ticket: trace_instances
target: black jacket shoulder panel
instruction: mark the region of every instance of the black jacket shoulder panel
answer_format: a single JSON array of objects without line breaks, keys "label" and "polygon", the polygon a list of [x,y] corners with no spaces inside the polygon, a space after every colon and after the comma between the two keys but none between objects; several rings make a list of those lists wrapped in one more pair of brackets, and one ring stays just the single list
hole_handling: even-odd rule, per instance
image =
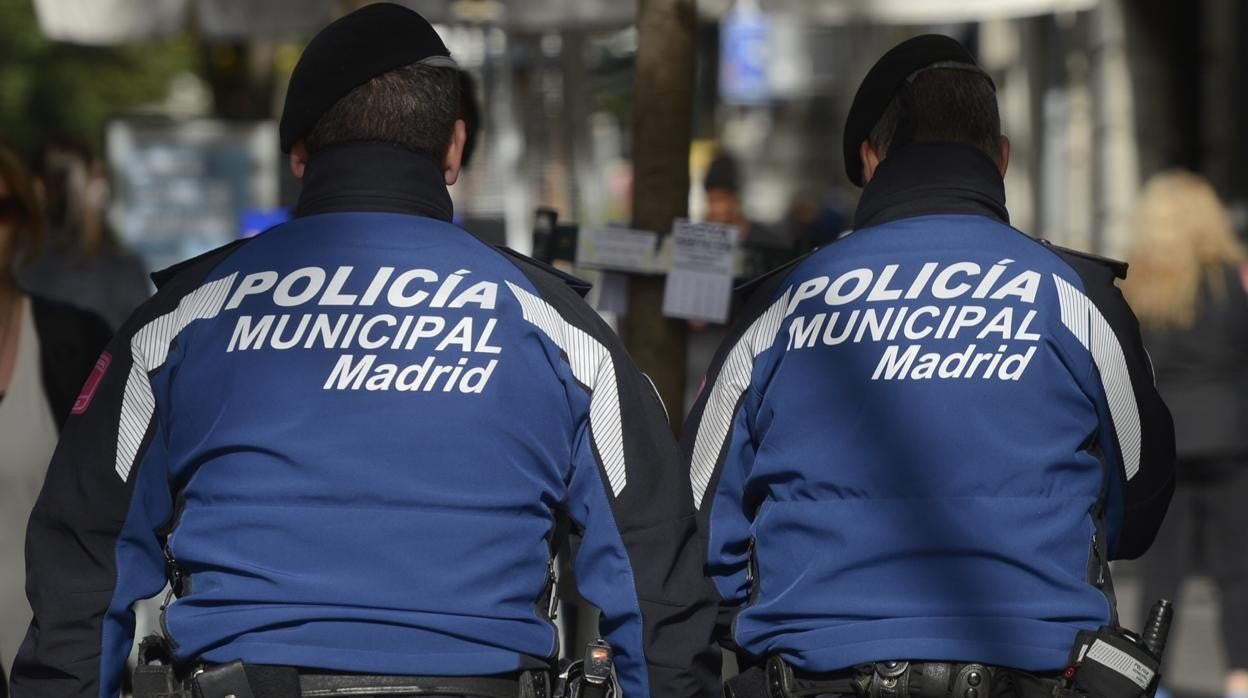
[{"label": "black jacket shoulder panel", "polygon": [[202,262],[210,261],[219,261],[253,238],[245,238],[236,240],[194,257],[182,261],[164,269],[152,272],[149,276],[158,290],[162,288],[177,275],[190,268],[197,266]]},{"label": "black jacket shoulder panel", "polygon": [[1081,273],[1080,275],[1086,279],[1090,275],[1085,273],[1085,270],[1090,271],[1089,264],[1108,270],[1112,274],[1112,278],[1125,279],[1128,272],[1128,266],[1126,262],[1094,254],[1071,249],[1055,245],[1045,240],[1038,241],[1049,248],[1065,261]]},{"label": "black jacket shoulder panel", "polygon": [[734,288],[734,295],[741,300],[753,295],[759,288],[769,285],[773,286],[778,277],[783,278],[798,265],[819,250],[813,250],[740,284]]},{"label": "black jacket shoulder panel", "polygon": [[584,297],[592,290],[592,284],[577,277],[562,271],[548,264],[525,255],[503,245],[496,245],[495,249],[502,253],[526,272],[530,269],[554,276],[567,286],[574,290],[579,296]]}]

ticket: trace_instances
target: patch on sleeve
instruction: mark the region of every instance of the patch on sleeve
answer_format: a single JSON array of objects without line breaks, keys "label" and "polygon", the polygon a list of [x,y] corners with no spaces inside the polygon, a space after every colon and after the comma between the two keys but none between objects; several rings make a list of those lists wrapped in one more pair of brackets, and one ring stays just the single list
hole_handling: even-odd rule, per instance
[{"label": "patch on sleeve", "polygon": [[75,401],[71,410],[71,414],[78,415],[86,412],[111,362],[111,354],[105,350],[98,359]]}]

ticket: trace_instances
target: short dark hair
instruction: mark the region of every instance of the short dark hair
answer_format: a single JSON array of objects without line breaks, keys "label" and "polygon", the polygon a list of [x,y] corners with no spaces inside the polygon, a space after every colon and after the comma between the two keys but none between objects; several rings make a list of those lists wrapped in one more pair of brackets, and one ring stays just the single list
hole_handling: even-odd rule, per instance
[{"label": "short dark hair", "polygon": [[909,142],[947,142],[972,146],[983,152],[999,165],[1001,156],[1000,148],[1001,128],[995,90],[991,82],[981,73],[959,68],[930,68],[918,73],[898,90],[869,134],[868,142],[883,158],[891,146]]},{"label": "short dark hair", "polygon": [[413,63],[379,75],[352,90],[322,115],[305,137],[305,144],[310,154],[330,146],[346,142],[369,141],[389,143],[441,160],[447,148],[459,110],[459,77],[454,69]]},{"label": "short dark hair", "polygon": [[709,191],[717,189],[736,194],[740,192],[740,176],[738,162],[732,155],[726,152],[720,152],[714,158],[709,166],[703,182],[704,190]]}]

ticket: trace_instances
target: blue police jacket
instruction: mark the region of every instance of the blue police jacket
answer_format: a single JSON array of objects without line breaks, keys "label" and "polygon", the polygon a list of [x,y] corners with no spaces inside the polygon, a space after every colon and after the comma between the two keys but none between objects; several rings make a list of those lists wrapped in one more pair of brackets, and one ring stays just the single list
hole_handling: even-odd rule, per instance
[{"label": "blue police jacket", "polygon": [[1142,554],[1154,536],[1172,492],[1174,451],[1171,418],[1156,392],[1135,319],[1112,282],[1122,266],[1044,245],[1008,226],[1002,180],[989,158],[968,147],[918,143],[891,152],[861,197],[856,231],[758,282],[741,318],[717,356],[683,434],[694,498],[706,538],[706,562],[732,627],[731,641],[751,660],[777,654],[803,670],[822,672],[883,660],[973,661],[1039,671],[1063,668],[1077,633],[1116,619],[1107,561]]},{"label": "blue police jacket", "polygon": [[159,274],[160,291],[123,326],[80,397],[55,455],[29,529],[30,592],[35,618],[12,676],[15,696],[117,695],[134,630],[133,602],[162,591],[168,557],[186,579],[161,621],[180,662],[243,662],[361,673],[411,675],[496,675],[544,665],[558,653],[557,634],[542,603],[558,517],[567,515],[579,540],[575,565],[580,593],[598,608],[626,696],[695,695],[715,685],[701,656],[710,647],[715,610],[701,564],[691,492],[660,400],[613,334],[577,293],[577,281],[517,254],[493,248],[450,224],[451,204],[437,163],[396,147],[363,143],[326,149],[311,158],[295,220]]}]

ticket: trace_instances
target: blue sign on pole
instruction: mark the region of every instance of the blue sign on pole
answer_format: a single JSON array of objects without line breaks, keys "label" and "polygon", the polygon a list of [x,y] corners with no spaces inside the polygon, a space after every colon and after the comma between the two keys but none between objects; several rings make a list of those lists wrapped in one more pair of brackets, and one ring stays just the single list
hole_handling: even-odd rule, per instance
[{"label": "blue sign on pole", "polygon": [[769,23],[765,14],[753,7],[735,9],[727,14],[722,22],[721,50],[720,92],[724,102],[740,104],[753,104],[766,103],[771,93],[768,72],[769,53],[768,46]]}]

